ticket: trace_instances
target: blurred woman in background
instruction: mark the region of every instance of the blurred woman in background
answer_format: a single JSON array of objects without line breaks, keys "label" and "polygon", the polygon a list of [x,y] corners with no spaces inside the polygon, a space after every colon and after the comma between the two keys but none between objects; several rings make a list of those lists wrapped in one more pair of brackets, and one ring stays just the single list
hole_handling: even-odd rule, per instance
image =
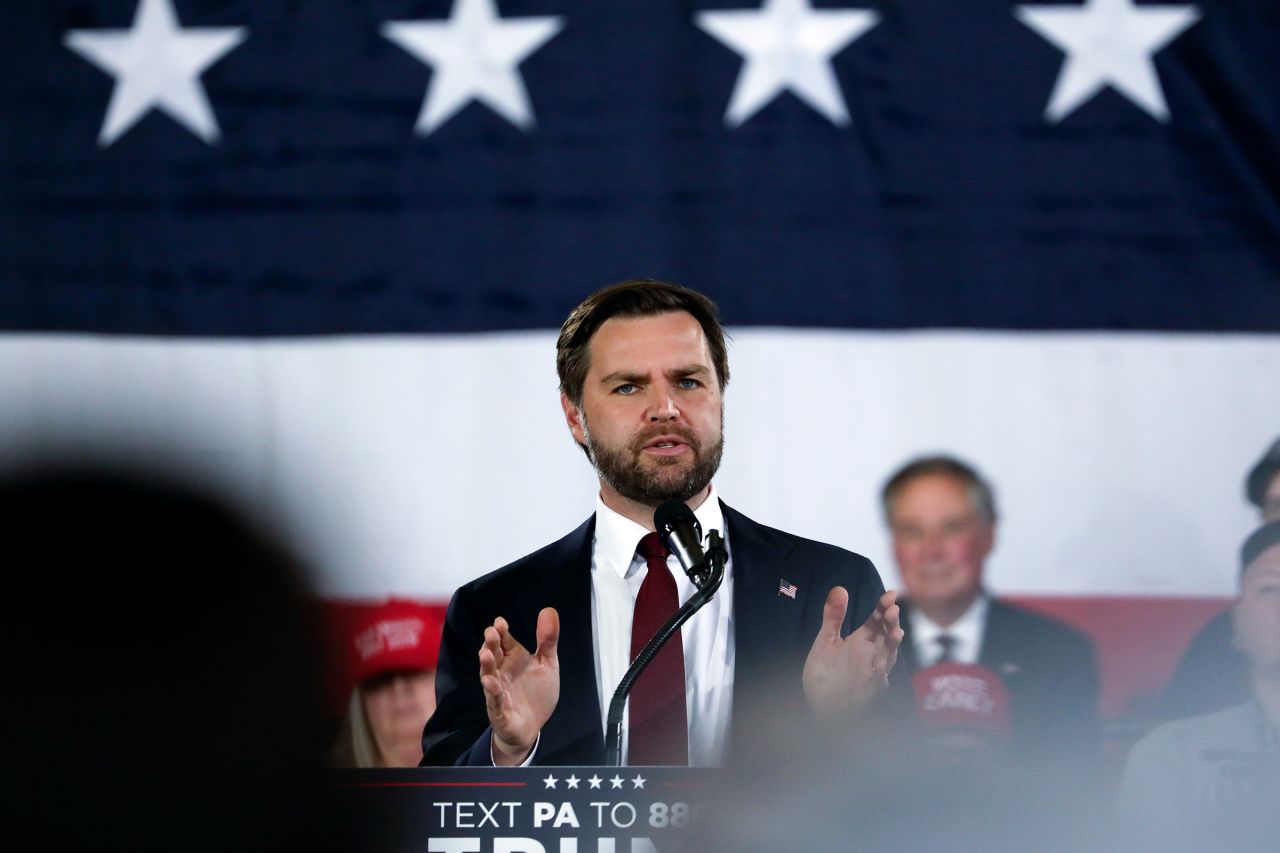
[{"label": "blurred woman in background", "polygon": [[422,731],[435,706],[435,675],[443,623],[437,611],[412,601],[392,599],[374,610],[358,624],[350,643],[356,681],[333,751],[332,762],[337,767],[358,768],[417,767],[422,757]]}]

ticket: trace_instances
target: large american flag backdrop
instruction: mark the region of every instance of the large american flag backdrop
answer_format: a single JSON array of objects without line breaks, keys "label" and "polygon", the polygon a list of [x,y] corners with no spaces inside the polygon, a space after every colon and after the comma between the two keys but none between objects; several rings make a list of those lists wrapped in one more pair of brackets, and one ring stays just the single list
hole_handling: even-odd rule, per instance
[{"label": "large american flag backdrop", "polygon": [[1256,520],[1240,494],[1244,472],[1280,429],[1280,12],[1272,1],[1016,3],[987,0],[715,0],[615,3],[580,0],[310,0],[24,0],[0,9],[3,134],[0,263],[0,439],[10,457],[46,448],[124,452],[201,471],[292,533],[335,612],[394,594],[443,603],[455,586],[561,535],[591,511],[595,479],[561,422],[553,362],[554,330],[585,293],[622,277],[649,276],[690,284],[716,298],[733,333],[725,463],[716,484],[727,501],[764,522],[866,553],[895,581],[875,494],[887,474],[910,455],[946,449],[972,461],[995,481],[1003,517],[989,585],[1066,613],[1104,641],[1137,614],[1183,614],[1173,629],[1148,622],[1140,649],[1114,641],[1106,653],[1111,714],[1162,678],[1205,607],[1233,593],[1236,546]]}]

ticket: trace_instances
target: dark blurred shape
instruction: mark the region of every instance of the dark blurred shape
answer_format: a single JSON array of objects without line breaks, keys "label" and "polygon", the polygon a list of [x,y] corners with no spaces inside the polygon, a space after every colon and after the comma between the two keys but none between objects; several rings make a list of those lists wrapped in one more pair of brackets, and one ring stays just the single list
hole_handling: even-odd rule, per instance
[{"label": "dark blurred shape", "polygon": [[30,838],[40,850],[343,850],[343,833],[326,817],[324,782],[318,771],[325,746],[315,622],[298,565],[286,550],[227,506],[192,486],[102,467],[47,468],[11,473],[0,482],[0,527],[7,581],[0,627],[10,697],[3,714],[10,742],[3,816],[7,837]]},{"label": "dark blurred shape", "polygon": [[[1248,474],[1245,483],[1245,491],[1247,499],[1262,511],[1264,518],[1270,521],[1273,517],[1269,507],[1269,497],[1277,474],[1280,474],[1280,438],[1278,438],[1264,453]],[[1280,505],[1275,511],[1280,512]]]},{"label": "dark blurred shape", "polygon": [[1280,521],[1273,521],[1262,525],[1247,538],[1241,547],[1239,559],[1242,585],[1248,572],[1265,552],[1280,544]]}]

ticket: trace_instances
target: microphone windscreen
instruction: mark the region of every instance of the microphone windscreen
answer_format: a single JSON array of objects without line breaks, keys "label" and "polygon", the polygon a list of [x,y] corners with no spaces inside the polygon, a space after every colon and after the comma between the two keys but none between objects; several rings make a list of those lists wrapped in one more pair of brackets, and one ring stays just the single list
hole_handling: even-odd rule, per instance
[{"label": "microphone windscreen", "polygon": [[942,663],[917,672],[912,679],[920,717],[927,727],[936,730],[977,733],[1003,738],[1011,734],[1009,693],[1005,684],[995,672],[980,666],[954,663]]},{"label": "microphone windscreen", "polygon": [[683,501],[673,499],[665,502],[656,509],[654,516],[655,527],[659,532],[670,531],[676,524],[685,523],[697,529],[698,523],[694,514]]}]

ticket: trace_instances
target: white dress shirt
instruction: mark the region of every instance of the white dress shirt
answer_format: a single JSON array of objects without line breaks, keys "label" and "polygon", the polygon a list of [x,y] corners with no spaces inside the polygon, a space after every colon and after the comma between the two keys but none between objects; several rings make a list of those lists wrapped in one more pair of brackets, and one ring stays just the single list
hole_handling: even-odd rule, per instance
[{"label": "white dress shirt", "polygon": [[970,606],[955,623],[944,628],[930,619],[917,608],[910,609],[909,614],[911,633],[917,660],[921,669],[934,665],[943,652],[942,645],[936,640],[944,634],[954,638],[951,654],[953,663],[976,665],[978,662],[988,606],[988,600],[985,594],[979,594]]},{"label": "white dress shirt", "polygon": [[[603,725],[607,725],[608,708],[614,692],[630,664],[631,634],[635,599],[648,570],[645,560],[636,553],[636,546],[649,530],[611,510],[597,497],[595,533],[592,550],[592,620],[597,684]],[[732,604],[733,589],[732,556],[717,594],[681,628],[685,669],[690,766],[722,766],[732,708],[735,656]],[[714,489],[695,512],[704,534],[714,529],[726,537],[726,546],[732,554],[719,501]],[[667,561],[675,579],[681,606],[697,590],[673,555]],[[627,720],[624,716],[621,756],[624,764],[627,756]]]}]

